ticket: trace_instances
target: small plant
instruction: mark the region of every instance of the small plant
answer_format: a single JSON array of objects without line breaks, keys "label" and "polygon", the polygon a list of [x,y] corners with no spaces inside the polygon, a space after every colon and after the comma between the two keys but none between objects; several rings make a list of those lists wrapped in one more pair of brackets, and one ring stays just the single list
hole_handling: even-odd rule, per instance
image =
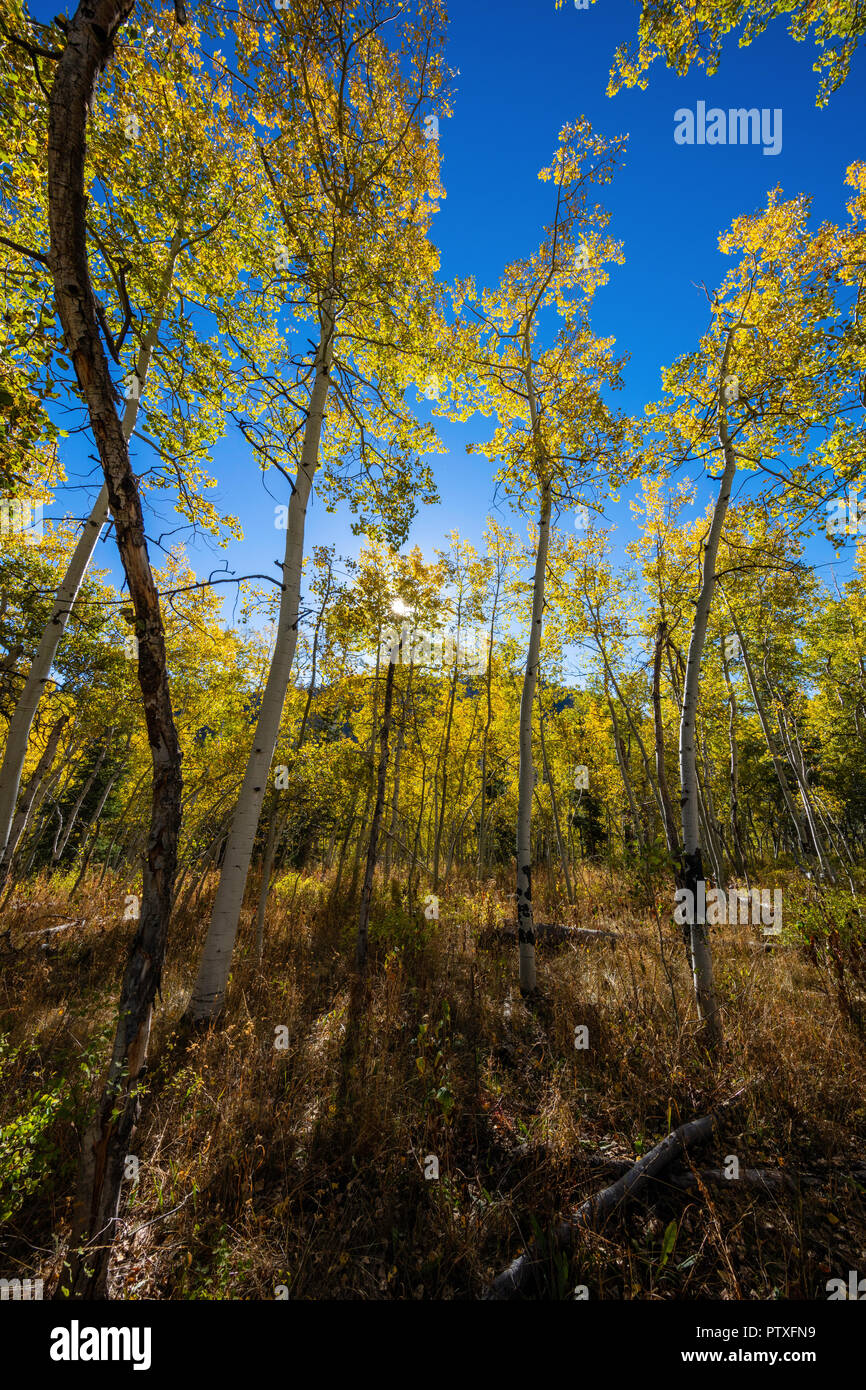
[{"label": "small plant", "polygon": [[445,999],[440,1018],[432,1028],[426,1015],[419,1027],[417,1034],[412,1040],[418,1051],[416,1058],[416,1068],[427,1085],[427,1104],[440,1110],[445,1123],[449,1123],[455,1100],[448,1074],[450,1044],[450,1006]]},{"label": "small plant", "polygon": [[0,1223],[10,1219],[33,1193],[74,1166],[72,1160],[62,1165],[61,1126],[72,1121],[81,1124],[85,1119],[90,1084],[98,1071],[96,1059],[102,1050],[102,1035],[96,1037],[78,1059],[77,1070],[52,1073],[41,1057],[36,1042],[26,1041],[13,1046],[7,1036],[0,1036],[0,1091],[14,1095],[14,1082],[29,1072],[35,1081],[25,1092],[17,1113],[0,1126]]}]

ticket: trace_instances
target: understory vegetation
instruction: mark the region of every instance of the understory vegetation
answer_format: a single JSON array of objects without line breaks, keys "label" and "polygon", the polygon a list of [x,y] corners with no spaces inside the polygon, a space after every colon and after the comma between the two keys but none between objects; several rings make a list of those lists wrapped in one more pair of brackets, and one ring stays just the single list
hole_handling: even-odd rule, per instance
[{"label": "understory vegetation", "polygon": [[[111,1296],[127,1298],[475,1298],[532,1237],[541,1238],[543,1296],[570,1299],[582,1284],[591,1298],[824,1298],[827,1280],[857,1266],[866,1240],[866,1167],[859,1138],[866,1119],[866,1040],[847,1016],[846,996],[862,1002],[862,933],[834,953],[826,943],[834,908],[813,888],[769,951],[749,924],[717,930],[718,986],[729,1024],[723,1065],[696,1054],[687,962],[680,932],[670,926],[669,892],[621,871],[591,864],[581,872],[573,908],[540,876],[538,914],[577,927],[612,931],[615,941],[541,947],[544,1006],[530,1011],[513,985],[513,944],[494,938],[513,913],[503,878],[455,884],[438,923],[409,912],[397,880],[377,891],[371,926],[371,969],[363,990],[353,985],[344,923],[351,904],[330,901],[334,874],[284,872],[271,894],[261,966],[255,962],[255,899],[245,905],[225,1021],[220,1029],[186,1039],[176,1029],[214,880],[205,882],[199,907],[174,923],[144,1093],[138,1182],[128,1182],[112,1272]],[[47,940],[36,932],[55,921],[58,885],[39,877],[10,903],[2,993],[5,1265],[48,1278],[59,1273],[51,1242],[67,1231],[77,1157],[74,1135],[88,1119],[113,1018],[116,966],[131,928],[118,920],[116,883],[83,883],[73,910],[80,923]],[[568,1254],[543,1245],[559,1216],[635,1161],[683,1120],[706,1112],[748,1081],[742,1104],[707,1147],[657,1180],[598,1234],[585,1233]],[[740,1181],[720,1176],[729,1153],[739,1157]],[[438,1158],[439,1180],[424,1178],[429,1155]],[[575,1048],[575,1026],[588,1027],[588,1047]],[[742,1176],[755,1169],[771,1174],[766,1186]]]}]

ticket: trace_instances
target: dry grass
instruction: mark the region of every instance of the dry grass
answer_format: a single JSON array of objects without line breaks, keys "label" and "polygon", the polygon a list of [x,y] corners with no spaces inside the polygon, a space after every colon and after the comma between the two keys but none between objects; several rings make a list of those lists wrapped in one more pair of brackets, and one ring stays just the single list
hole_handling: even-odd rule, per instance
[{"label": "dry grass", "polygon": [[[526,1242],[610,1179],[600,1160],[633,1160],[678,1123],[702,1114],[749,1081],[748,1095],[728,1128],[694,1161],[708,1167],[735,1153],[742,1168],[775,1167],[816,1180],[795,1193],[766,1193],[734,1181],[685,1193],[660,1180],[597,1235],[585,1235],[569,1257],[550,1257],[544,1297],[568,1297],[582,1283],[594,1298],[824,1298],[827,1278],[865,1267],[866,1187],[849,1175],[862,1166],[866,1097],[865,1040],[835,988],[833,962],[798,948],[765,954],[752,949],[753,927],[716,928],[714,950],[727,1031],[723,1058],[712,1064],[699,1048],[685,957],[664,884],[656,895],[600,870],[584,869],[572,909],[539,884],[539,918],[615,929],[619,944],[552,948],[540,953],[541,1002],[530,1011],[516,990],[516,949],[479,950],[478,935],[511,915],[503,885],[449,885],[438,923],[408,916],[396,883],[374,902],[371,962],[364,990],[353,988],[349,967],[355,915],[345,903],[329,906],[329,882],[287,873],[270,900],[263,967],[255,966],[252,897],[242,921],[227,1009],[220,1026],[191,1037],[177,1034],[215,882],[173,931],[152,1043],[150,1077],[136,1144],[140,1180],[127,1185],[113,1271],[114,1295],[127,1298],[273,1299],[280,1285],[294,1298],[474,1298]],[[6,909],[13,951],[2,956],[0,1032],[6,1036],[0,1116],[8,1125],[2,1186],[2,1272],[50,1276],[59,1269],[55,1237],[67,1231],[78,1139],[100,1080],[131,923],[122,921],[125,884],[90,887],[59,916],[64,888],[37,880]],[[84,922],[50,938],[51,955],[23,933],[80,917]],[[589,1029],[589,1049],[575,1050],[574,1029]],[[438,1158],[439,1180],[425,1180],[426,1159]]]}]

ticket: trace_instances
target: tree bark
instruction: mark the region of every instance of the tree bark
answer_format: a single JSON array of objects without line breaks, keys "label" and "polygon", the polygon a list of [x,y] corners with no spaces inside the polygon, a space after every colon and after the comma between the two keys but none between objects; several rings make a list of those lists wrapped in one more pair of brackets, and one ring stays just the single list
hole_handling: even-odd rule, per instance
[{"label": "tree bark", "polygon": [[315,356],[315,372],[299,465],[289,507],[282,590],[276,642],[252,746],[226,850],[211,919],[189,1007],[189,1015],[195,1023],[211,1019],[222,1009],[248,872],[296,648],[306,513],[318,461],[322,425],[330,382],[329,374],[333,353],[334,323],[333,292],[329,292],[322,306],[321,334]]},{"label": "tree bark", "polygon": [[11,869],[13,856],[20,840],[25,831],[36,801],[37,793],[43,781],[48,775],[54,760],[62,731],[68,721],[69,716],[64,714],[55,723],[51,731],[45,748],[21,798],[21,802],[12,825],[7,843],[7,852],[3,865],[0,869],[0,886],[4,883]]},{"label": "tree bark", "polygon": [[102,744],[95,763],[84,783],[80,792],[70,812],[62,835],[52,854],[52,862],[55,866],[62,857],[67,844],[76,824],[83,804],[87,797],[106,758],[109,748],[109,742],[114,732],[114,728],[108,731],[107,742]]},{"label": "tree bark", "polygon": [[271,811],[267,841],[263,860],[262,877],[257,914],[256,939],[256,958],[257,964],[261,965],[263,949],[264,923],[274,858],[278,818],[278,807],[275,800]]},{"label": "tree bark", "polygon": [[539,668],[547,560],[549,544],[551,498],[549,486],[542,484],[539,518],[539,533],[534,575],[529,643],[520,704],[519,727],[519,757],[516,888],[519,955],[519,984],[522,993],[532,994],[536,988],[536,961],[531,876],[532,854],[532,802],[534,787],[534,775],[532,745],[532,715]]},{"label": "tree bark", "polygon": [[800,852],[806,855],[810,853],[799,815],[787,783],[783,762],[778,752],[763,702],[759,692],[747,646],[728,599],[723,589],[727,609],[740,645],[747,679],[766,744],[772,760],[784,801],[797,837]]},{"label": "tree bark", "polygon": [[[605,692],[611,716],[614,747],[617,761],[626,793],[635,834],[639,850],[643,850],[644,844],[638,809],[629,773],[627,758],[622,743],[615,707],[607,688],[607,681],[605,681]],[[628,848],[624,836],[624,848]]]},{"label": "tree bark", "polygon": [[[720,438],[724,459],[722,480],[703,554],[701,582],[689,644],[683,693],[679,741],[683,850],[683,887],[691,893],[689,943],[695,998],[706,1041],[712,1050],[721,1046],[723,1036],[706,923],[697,921],[698,884],[705,884],[700,841],[696,741],[697,710],[700,684],[700,669],[715,581],[715,570],[721,535],[736,470],[736,459],[725,422],[724,407],[720,407]],[[723,360],[727,364],[727,348]]]},{"label": "tree bark", "polygon": [[574,893],[568,863],[567,855],[561,829],[554,784],[551,774],[547,757],[543,725],[544,719],[544,712],[540,710],[539,729],[544,772],[550,792],[553,817],[559,855],[565,881],[567,894],[567,899],[570,905],[574,903]]},{"label": "tree bark", "polygon": [[457,614],[457,631],[455,645],[454,660],[442,754],[442,790],[440,811],[437,822],[433,850],[433,881],[432,890],[435,895],[439,886],[439,869],[441,842],[444,828],[447,805],[448,771],[448,760],[458,677],[459,636],[462,613],[462,592]]},{"label": "tree bark", "polygon": [[730,762],[729,766],[731,787],[729,817],[737,872],[746,879],[747,888],[749,884],[745,852],[742,839],[739,810],[739,759],[736,728],[737,720],[737,704],[735,691],[730,675],[727,658],[723,644],[722,657],[723,671],[729,702],[729,716],[728,729]]},{"label": "tree bark", "polygon": [[490,630],[487,658],[486,685],[486,698],[487,712],[482,742],[481,763],[481,804],[479,813],[477,878],[480,882],[484,868],[484,841],[487,806],[487,754],[489,735],[492,724],[492,672],[495,622],[503,570],[497,563],[496,580],[491,613]]},{"label": "tree bark", "polygon": [[656,772],[663,815],[663,822],[668,850],[677,865],[680,861],[680,848],[675,816],[668,786],[665,762],[664,727],[662,718],[660,685],[662,649],[667,637],[667,624],[662,620],[657,627],[654,648],[652,699],[653,708]]},{"label": "tree bark", "polygon": [[73,1220],[71,1278],[60,1277],[65,1292],[76,1298],[104,1296],[107,1289],[107,1270],[119,1202],[123,1162],[139,1113],[138,1085],[146,1063],[154,998],[161,979],[176,866],[181,794],[181,757],[171,706],[161,612],[147,549],[141,504],[122,425],[115,408],[116,397],[100,335],[87,258],[84,185],[87,116],[92,107],[98,76],[112,52],[115,36],[133,8],[133,0],[83,0],[67,28],[67,43],[56,67],[49,105],[48,204],[51,268],[57,310],[102,464],[119,550],[135,614],[138,643],[138,673],[153,767],[153,792],[150,831],[144,868],[141,913],[122,983],[118,1023],[108,1076],[95,1120],[85,1136]]},{"label": "tree bark", "polygon": [[[33,721],[52,669],[55,656],[104,525],[109,515],[109,486],[105,481],[87,519],[55,595],[52,615],[44,630],[10,723],[0,774],[0,875],[4,861],[11,853],[8,848],[10,830]],[[132,435],[152,354],[157,342],[183,237],[182,223],[177,227],[173,236],[152,322],[142,342],[137,361],[138,397],[126,401],[121,427],[124,440],[127,444]]]},{"label": "tree bark", "polygon": [[392,705],[395,662],[390,659],[386,678],[382,724],[380,734],[380,753],[377,776],[377,789],[370,831],[364,881],[361,897],[355,960],[356,969],[360,974],[366,967],[368,948],[368,926],[374,874],[376,865],[379,833],[384,805],[388,758],[388,745]]}]

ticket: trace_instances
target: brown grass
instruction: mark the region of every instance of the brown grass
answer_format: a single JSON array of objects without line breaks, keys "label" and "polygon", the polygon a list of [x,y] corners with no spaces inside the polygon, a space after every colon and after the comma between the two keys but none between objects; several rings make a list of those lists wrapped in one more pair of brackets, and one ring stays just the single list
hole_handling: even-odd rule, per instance
[{"label": "brown grass", "polygon": [[[566,1298],[582,1283],[593,1298],[826,1298],[826,1279],[865,1267],[866,1189],[849,1175],[862,1165],[866,1093],[864,1036],[840,1004],[831,967],[802,949],[755,952],[752,926],[715,928],[714,951],[727,1031],[724,1055],[713,1063],[700,1050],[685,956],[665,884],[655,894],[599,869],[584,869],[574,908],[556,902],[552,885],[539,884],[539,919],[615,928],[618,947],[568,945],[540,953],[541,1002],[530,1011],[516,990],[516,949],[479,950],[477,935],[512,914],[503,883],[448,885],[438,923],[408,917],[397,883],[374,899],[371,964],[364,989],[353,988],[349,967],[355,916],[345,902],[330,907],[325,876],[285,874],[270,901],[262,969],[254,963],[254,894],[243,915],[227,1008],[219,1026],[191,1037],[177,1033],[216,881],[211,880],[186,918],[174,926],[152,1042],[150,1077],[136,1144],[141,1176],[124,1188],[123,1223],[113,1265],[114,1296],[129,1298],[273,1299],[279,1285],[293,1298],[473,1299],[526,1242],[611,1179],[600,1160],[634,1160],[679,1122],[705,1113],[748,1081],[751,1088],[730,1126],[694,1162],[717,1167],[732,1153],[745,1168],[779,1167],[816,1183],[772,1195],[733,1181],[684,1194],[660,1180],[597,1235],[583,1237],[569,1257],[550,1257],[543,1297]],[[60,915],[58,886],[38,879],[10,903],[4,922],[16,951],[2,955],[0,1033],[7,1035],[0,1115],[25,1159],[5,1169],[7,1221],[0,1231],[2,1273],[51,1276],[60,1270],[55,1237],[67,1232],[78,1138],[99,1086],[131,923],[121,921],[126,884],[89,887]],[[56,1099],[28,1149],[20,1130],[46,1095]],[[26,932],[81,917],[84,923],[51,937],[49,955]],[[574,1028],[588,1026],[590,1049],[575,1050]],[[425,1180],[425,1159],[438,1158],[439,1180]],[[285,1050],[274,1048],[277,1026],[287,1029]]]}]

